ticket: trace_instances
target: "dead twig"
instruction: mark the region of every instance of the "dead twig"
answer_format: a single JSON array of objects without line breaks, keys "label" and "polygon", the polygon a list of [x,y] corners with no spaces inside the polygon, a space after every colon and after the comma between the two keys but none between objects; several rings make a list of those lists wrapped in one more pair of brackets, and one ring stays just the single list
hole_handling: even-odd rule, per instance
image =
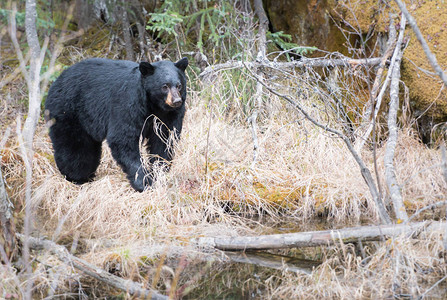
[{"label": "dead twig", "polygon": [[447,276],[445,276],[439,280],[433,285],[428,289],[420,296],[419,295],[418,299],[424,299],[430,291],[436,287],[442,282],[447,279]]},{"label": "dead twig", "polygon": [[424,211],[435,208],[443,206],[447,204],[447,200],[443,200],[445,201],[440,201],[426,206],[418,210],[409,218],[408,217],[407,223],[410,222]]}]

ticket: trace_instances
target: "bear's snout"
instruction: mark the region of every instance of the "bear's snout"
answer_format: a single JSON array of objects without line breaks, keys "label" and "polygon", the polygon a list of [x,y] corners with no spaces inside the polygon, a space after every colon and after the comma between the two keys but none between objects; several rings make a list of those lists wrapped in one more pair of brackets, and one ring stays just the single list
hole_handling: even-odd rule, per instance
[{"label": "bear's snout", "polygon": [[173,87],[174,88],[170,88],[167,96],[166,99],[165,103],[169,106],[173,108],[177,108],[181,106],[182,104],[182,99],[177,88]]}]

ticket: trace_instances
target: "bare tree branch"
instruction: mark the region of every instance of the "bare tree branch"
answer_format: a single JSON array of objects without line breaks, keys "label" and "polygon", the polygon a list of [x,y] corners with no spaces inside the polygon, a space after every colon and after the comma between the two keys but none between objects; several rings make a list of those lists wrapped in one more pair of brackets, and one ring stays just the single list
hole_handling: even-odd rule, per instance
[{"label": "bare tree branch", "polygon": [[419,28],[415,20],[412,16],[408,11],[405,4],[400,0],[394,0],[397,4],[402,12],[408,20],[408,22],[412,28],[415,34],[423,49],[425,54],[436,73],[441,79],[447,88],[447,76],[437,62],[436,56],[432,53]]},{"label": "bare tree branch", "polygon": [[[441,152],[442,162],[441,166],[443,174],[444,180],[447,184],[447,158],[446,149],[444,144],[442,144],[441,147]],[[447,226],[446,224],[445,232],[444,236],[443,241],[444,250],[447,251]],[[447,207],[446,209],[446,214],[447,212]]]},{"label": "bare tree branch", "polygon": [[71,266],[96,279],[106,284],[121,290],[133,296],[147,299],[160,300],[168,299],[168,297],[160,294],[157,291],[145,289],[142,284],[116,276],[88,262],[70,254],[66,248],[55,243],[49,240],[38,239],[33,237],[27,237],[17,233],[17,237],[24,242],[28,241],[30,248],[38,250],[43,249],[48,251],[57,256],[58,259],[69,266]]},{"label": "bare tree branch", "polygon": [[[30,80],[28,72],[26,69],[26,62],[28,61],[28,57],[24,60],[23,53],[20,48],[19,41],[18,43],[17,37],[16,16],[17,10],[15,1],[12,4],[12,10],[9,21],[9,34],[18,58],[19,60],[19,66],[22,74],[28,85],[30,81]],[[31,51],[27,54],[30,55]]]},{"label": "bare tree branch", "polygon": [[[65,20],[61,29],[61,33],[55,44],[54,49],[49,62],[48,70],[42,77],[43,80],[41,88],[42,91],[46,91],[48,84],[50,76],[54,73],[56,60],[58,57],[63,47],[63,43],[67,41],[67,37],[65,35],[65,31],[67,30],[68,26],[73,14],[74,8],[73,3],[69,8],[67,16]],[[71,38],[77,37],[77,36],[81,35],[84,31],[82,30],[74,33]]]},{"label": "bare tree branch", "polygon": [[228,257],[228,261],[247,264],[251,264],[255,265],[274,269],[302,274],[306,274],[311,275],[313,267],[320,265],[317,261],[304,260],[293,258],[293,260],[289,257],[283,257],[264,252],[249,253],[241,252],[225,252],[224,255]]},{"label": "bare tree branch", "polygon": [[24,229],[24,236],[26,237],[23,243],[22,251],[23,255],[23,259],[25,266],[27,274],[27,287],[25,290],[26,296],[27,294],[27,299],[31,299],[31,291],[33,283],[32,276],[32,266],[31,266],[29,245],[27,237],[29,237],[31,230],[32,223],[31,204],[31,197],[32,175],[32,150],[26,147],[24,140],[21,128],[21,117],[22,116],[18,115],[16,120],[17,126],[16,131],[19,143],[19,146],[23,162],[24,162],[26,175],[25,176],[25,206]]},{"label": "bare tree branch", "polygon": [[423,212],[427,210],[439,207],[446,205],[447,205],[447,200],[443,201],[440,201],[426,206],[416,211],[407,221],[408,222],[412,221],[415,218]]},{"label": "bare tree branch", "polygon": [[[378,95],[377,95],[382,79],[383,71],[390,56],[391,56],[396,45],[396,32],[393,20],[391,17],[389,39],[387,44],[387,48],[379,64],[374,83],[372,88],[370,102],[366,105],[367,109],[362,119],[362,124],[358,130],[359,136],[355,144],[356,151],[360,153],[364,145],[368,139],[375,125],[375,122],[380,109],[382,100],[389,83],[392,72],[388,72]],[[389,69],[391,70],[394,64],[394,60],[392,60]]]},{"label": "bare tree branch", "polygon": [[246,62],[238,61],[230,61],[225,63],[208,66],[200,75],[200,77],[205,78],[215,72],[222,70],[242,68],[246,66],[253,68],[261,66],[274,69],[283,68],[299,68],[306,67],[310,68],[319,67],[333,67],[337,66],[352,67],[356,67],[360,65],[372,66],[380,64],[381,58],[355,59],[339,55],[340,58],[301,58],[300,60],[288,62],[281,62],[265,60],[265,61]]},{"label": "bare tree branch", "polygon": [[343,140],[356,161],[360,168],[361,173],[370,191],[372,197],[377,207],[379,216],[383,223],[388,224],[392,222],[381,199],[375,183],[371,173],[359,155],[355,150],[350,140],[346,135],[341,132],[337,130],[327,126],[320,123],[308,114],[307,112],[299,103],[288,96],[280,93],[266,84],[262,81],[258,79],[257,75],[252,72],[248,67],[247,69],[255,79],[262,84],[267,90],[290,103],[293,107],[303,114],[306,119],[307,119],[316,126],[321,128],[326,131],[334,134]]},{"label": "bare tree branch", "polygon": [[417,298],[419,299],[424,299],[427,294],[445,280],[447,280],[447,275],[445,276],[439,280],[428,289],[422,294]]}]

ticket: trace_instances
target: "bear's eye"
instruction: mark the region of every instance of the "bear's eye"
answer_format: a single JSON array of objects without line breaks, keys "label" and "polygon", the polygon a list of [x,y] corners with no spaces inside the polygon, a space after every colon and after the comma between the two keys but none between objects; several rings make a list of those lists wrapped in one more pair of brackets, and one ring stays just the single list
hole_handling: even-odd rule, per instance
[{"label": "bear's eye", "polygon": [[169,90],[169,86],[166,84],[165,83],[162,87],[162,89],[165,93],[166,92]]},{"label": "bear's eye", "polygon": [[181,83],[178,83],[177,85],[177,89],[180,90],[181,90],[182,86]]}]

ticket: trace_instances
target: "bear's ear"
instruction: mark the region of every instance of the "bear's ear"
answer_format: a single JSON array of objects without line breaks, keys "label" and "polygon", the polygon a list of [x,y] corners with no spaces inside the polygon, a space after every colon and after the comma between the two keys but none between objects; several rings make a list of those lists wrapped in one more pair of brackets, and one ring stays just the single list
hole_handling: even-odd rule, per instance
[{"label": "bear's ear", "polygon": [[177,62],[175,64],[176,67],[183,71],[187,68],[188,64],[188,59],[185,57],[181,59]]},{"label": "bear's ear", "polygon": [[139,69],[141,73],[143,76],[152,75],[154,73],[155,67],[149,63],[147,62],[141,62],[139,65]]}]

